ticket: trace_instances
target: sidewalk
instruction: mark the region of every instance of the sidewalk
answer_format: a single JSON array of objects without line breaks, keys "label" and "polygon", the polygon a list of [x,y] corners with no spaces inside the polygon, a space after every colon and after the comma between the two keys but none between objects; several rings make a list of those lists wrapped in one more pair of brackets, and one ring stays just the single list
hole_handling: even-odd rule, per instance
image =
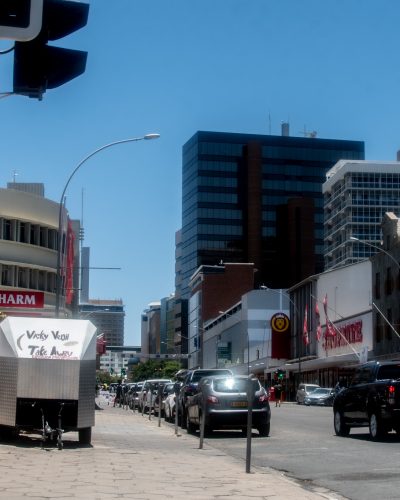
[{"label": "sidewalk", "polygon": [[[97,419],[94,446],[97,442],[103,446],[114,446],[127,457],[125,465],[132,475],[129,481],[130,489],[134,485],[134,496],[129,498],[152,499],[160,498],[191,499],[275,499],[317,500],[340,497],[330,496],[323,492],[319,494],[308,491],[279,473],[270,469],[261,469],[253,468],[250,474],[245,473],[245,462],[231,457],[212,447],[206,439],[203,450],[199,449],[199,438],[186,433],[179,428],[179,436],[175,436],[174,427],[166,424],[162,420],[159,428],[157,416],[149,420],[148,416],[104,405],[105,411],[96,412]],[[121,460],[111,460],[109,472],[121,475],[120,465]],[[114,441],[116,437],[115,430],[116,425],[126,428],[126,433],[118,434],[118,442]],[[133,449],[126,449],[127,433],[129,442],[134,442]]]},{"label": "sidewalk", "polygon": [[96,412],[96,425],[93,432],[92,447],[82,447],[77,444],[77,433],[65,433],[64,450],[60,451],[50,444],[44,450],[40,449],[40,441],[25,436],[14,442],[0,444],[0,498],[21,499],[33,498],[101,500],[114,498],[148,500],[171,498],[181,500],[270,499],[316,500],[340,498],[322,491],[318,493],[308,491],[279,473],[270,469],[252,468],[251,474],[246,474],[244,461],[233,458],[214,448],[205,439],[203,451],[198,449],[199,439],[180,430],[181,436],[175,436],[174,427],[162,422],[158,428],[158,420],[116,407],[101,405],[104,410]]}]

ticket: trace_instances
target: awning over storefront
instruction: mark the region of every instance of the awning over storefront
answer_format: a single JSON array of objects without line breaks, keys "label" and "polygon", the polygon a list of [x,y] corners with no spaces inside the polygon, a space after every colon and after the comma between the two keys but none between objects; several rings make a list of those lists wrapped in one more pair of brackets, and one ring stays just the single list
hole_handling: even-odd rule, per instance
[{"label": "awning over storefront", "polygon": [[281,365],[279,368],[291,372],[298,372],[301,370],[302,372],[309,371],[326,368],[335,367],[340,367],[347,366],[345,367],[355,366],[359,365],[359,357],[354,353],[348,353],[346,354],[331,356],[324,358],[320,358],[300,360],[300,364],[298,359],[289,361]]}]

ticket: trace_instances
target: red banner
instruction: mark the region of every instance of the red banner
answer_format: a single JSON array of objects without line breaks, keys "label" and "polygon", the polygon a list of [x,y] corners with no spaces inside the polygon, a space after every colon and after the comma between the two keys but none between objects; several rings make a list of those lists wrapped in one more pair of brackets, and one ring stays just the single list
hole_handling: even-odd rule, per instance
[{"label": "red banner", "polygon": [[283,313],[277,313],[272,316],[271,321],[271,358],[280,359],[290,358],[290,321],[287,315]]},{"label": "red banner", "polygon": [[10,291],[4,291],[0,290],[0,308],[4,307],[11,308],[44,308],[44,292]]}]

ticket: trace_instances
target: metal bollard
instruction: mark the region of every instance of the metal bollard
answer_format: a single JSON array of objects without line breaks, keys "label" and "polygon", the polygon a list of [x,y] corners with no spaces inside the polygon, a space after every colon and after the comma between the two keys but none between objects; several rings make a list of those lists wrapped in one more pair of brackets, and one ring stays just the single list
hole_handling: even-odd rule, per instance
[{"label": "metal bollard", "polygon": [[161,384],[159,384],[158,391],[158,427],[162,426],[161,425],[161,415],[162,397],[162,388]]},{"label": "metal bollard", "polygon": [[206,400],[204,395],[203,394],[202,405],[202,410],[200,422],[200,434],[199,449],[203,449],[203,445],[205,429],[205,425],[206,405]]},{"label": "metal bollard", "polygon": [[246,473],[250,473],[251,461],[251,451],[252,429],[252,409],[253,405],[254,385],[250,376],[247,382],[247,397],[248,407],[247,428],[247,432],[246,455]]},{"label": "metal bollard", "polygon": [[148,419],[151,420],[151,416],[153,408],[153,389],[151,386],[150,393],[150,402],[149,411],[149,415]]},{"label": "metal bollard", "polygon": [[179,399],[179,387],[176,383],[174,388],[175,396],[175,435],[178,435],[178,420],[179,414],[178,416],[179,411],[178,407]]}]

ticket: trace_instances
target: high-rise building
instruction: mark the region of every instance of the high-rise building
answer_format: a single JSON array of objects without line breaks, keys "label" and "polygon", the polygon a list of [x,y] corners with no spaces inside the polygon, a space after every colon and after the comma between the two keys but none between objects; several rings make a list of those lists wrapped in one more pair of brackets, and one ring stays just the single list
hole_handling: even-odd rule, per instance
[{"label": "high-rise building", "polygon": [[144,310],[141,316],[141,351],[142,357],[145,361],[152,355],[160,353],[161,342],[160,333],[161,303],[160,301],[154,301],[148,305],[148,308]]},{"label": "high-rise building", "polygon": [[348,161],[340,160],[327,173],[326,181],[323,185],[325,230],[324,239],[325,269],[331,269],[360,261],[376,253],[381,245],[382,235],[381,224],[386,212],[400,213],[400,162],[392,162]]},{"label": "high-rise building", "polygon": [[80,315],[81,319],[89,319],[97,328],[97,333],[98,335],[103,333],[107,346],[124,346],[124,320],[125,316],[124,307],[122,300],[91,299],[85,303],[80,304]]},{"label": "high-rise building", "polygon": [[192,275],[202,265],[217,265],[222,262],[255,263],[255,287],[264,284],[271,288],[287,288],[308,276],[323,270],[323,204],[322,185],[326,178],[326,173],[340,159],[364,159],[364,142],[309,138],[289,137],[285,128],[285,135],[279,136],[210,132],[197,132],[183,147],[182,237],[179,249],[179,297],[186,299],[190,296],[189,282]]}]

